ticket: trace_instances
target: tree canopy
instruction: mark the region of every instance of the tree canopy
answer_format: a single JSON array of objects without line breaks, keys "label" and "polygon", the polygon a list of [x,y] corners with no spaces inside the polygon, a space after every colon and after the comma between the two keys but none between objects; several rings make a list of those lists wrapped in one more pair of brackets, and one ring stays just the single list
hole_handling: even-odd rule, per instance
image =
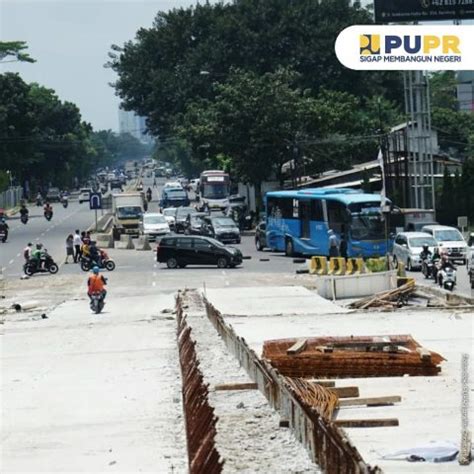
[{"label": "tree canopy", "polygon": [[[28,62],[32,63],[37,61],[32,58],[25,51],[28,47],[25,41],[12,41],[6,42],[0,41],[0,63],[5,62],[13,61]],[[16,59],[10,60],[12,59],[6,59],[4,58],[14,57]]]}]

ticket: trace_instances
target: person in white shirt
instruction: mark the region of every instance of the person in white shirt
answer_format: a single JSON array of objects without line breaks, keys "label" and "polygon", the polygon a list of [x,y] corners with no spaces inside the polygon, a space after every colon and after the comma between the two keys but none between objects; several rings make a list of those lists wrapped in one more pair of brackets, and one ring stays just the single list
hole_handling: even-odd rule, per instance
[{"label": "person in white shirt", "polygon": [[75,251],[74,256],[74,263],[77,263],[79,260],[81,252],[82,240],[79,230],[76,230],[74,235],[73,238],[73,243]]}]

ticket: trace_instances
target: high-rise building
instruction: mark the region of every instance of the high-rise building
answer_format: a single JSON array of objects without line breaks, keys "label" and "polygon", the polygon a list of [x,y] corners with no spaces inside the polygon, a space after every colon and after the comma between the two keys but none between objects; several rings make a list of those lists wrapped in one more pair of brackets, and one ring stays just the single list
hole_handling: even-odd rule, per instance
[{"label": "high-rise building", "polygon": [[147,144],[153,142],[153,137],[148,134],[146,130],[146,121],[145,117],[138,116],[132,111],[126,111],[120,108],[119,109],[119,133],[128,133],[135,137],[143,143]]}]

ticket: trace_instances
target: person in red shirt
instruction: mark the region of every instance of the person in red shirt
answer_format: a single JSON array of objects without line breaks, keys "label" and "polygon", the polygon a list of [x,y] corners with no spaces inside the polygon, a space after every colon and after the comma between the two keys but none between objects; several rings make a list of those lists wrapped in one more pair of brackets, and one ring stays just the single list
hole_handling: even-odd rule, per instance
[{"label": "person in red shirt", "polygon": [[102,299],[105,299],[107,292],[105,288],[107,281],[103,276],[99,274],[99,267],[95,265],[92,269],[92,274],[89,276],[87,284],[88,286],[88,293],[89,299],[93,293],[102,293]]}]

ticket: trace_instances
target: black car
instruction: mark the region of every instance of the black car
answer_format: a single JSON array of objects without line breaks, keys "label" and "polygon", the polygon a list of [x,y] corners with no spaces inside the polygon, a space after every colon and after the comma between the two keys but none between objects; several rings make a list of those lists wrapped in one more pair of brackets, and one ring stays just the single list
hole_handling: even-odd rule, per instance
[{"label": "black car", "polygon": [[186,223],[187,218],[189,214],[193,214],[197,212],[196,208],[190,207],[179,207],[176,209],[175,220],[175,231],[176,233],[180,233],[185,231]]},{"label": "black car", "polygon": [[240,229],[232,218],[224,216],[213,216],[203,217],[203,235],[206,235],[216,239],[224,243],[235,243],[240,244],[241,240]]},{"label": "black car", "polygon": [[198,213],[188,214],[186,219],[184,227],[184,233],[187,235],[202,235],[203,231],[203,218],[209,215],[206,213],[202,213],[196,212]]},{"label": "black car", "polygon": [[266,246],[267,248],[266,235],[266,221],[261,221],[256,228],[255,237],[255,244],[257,251],[262,251]]},{"label": "black car", "polygon": [[197,236],[175,236],[162,238],[157,248],[157,261],[161,263],[166,263],[169,269],[183,268],[189,265],[217,265],[218,268],[234,267],[242,263],[242,254],[239,249],[224,245],[219,241],[207,237]]}]

